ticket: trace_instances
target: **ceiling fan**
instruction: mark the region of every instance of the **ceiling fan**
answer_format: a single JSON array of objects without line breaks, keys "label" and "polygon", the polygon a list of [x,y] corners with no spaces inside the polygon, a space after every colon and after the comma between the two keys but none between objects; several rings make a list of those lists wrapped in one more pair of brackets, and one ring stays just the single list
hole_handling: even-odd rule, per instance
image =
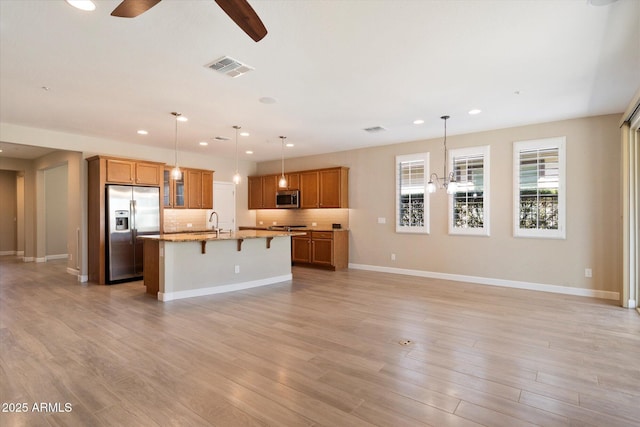
[{"label": "ceiling fan", "polygon": [[[249,4],[247,0],[215,0],[216,2],[233,21],[248,35],[256,42],[260,41],[267,34],[267,30],[255,11]],[[151,8],[162,0],[124,0],[111,12],[111,16],[130,18],[138,16]]]}]

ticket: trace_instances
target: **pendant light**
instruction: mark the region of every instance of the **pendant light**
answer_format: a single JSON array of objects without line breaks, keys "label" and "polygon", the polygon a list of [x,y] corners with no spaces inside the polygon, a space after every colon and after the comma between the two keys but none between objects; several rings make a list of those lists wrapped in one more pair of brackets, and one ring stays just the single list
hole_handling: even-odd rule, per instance
[{"label": "pendant light", "polygon": [[235,144],[235,173],[233,176],[233,181],[236,185],[240,184],[241,180],[241,175],[239,174],[238,167],[238,132],[241,127],[237,125],[233,126],[235,130],[236,135],[235,136],[236,139]]},{"label": "pendant light", "polygon": [[438,177],[436,173],[432,173],[429,181],[427,185],[427,189],[429,193],[434,193],[438,187],[446,190],[448,194],[454,194],[457,190],[457,183],[455,179],[455,174],[453,171],[447,174],[447,159],[448,153],[446,143],[447,127],[446,122],[451,116],[445,115],[440,117],[444,122],[444,139],[443,143],[444,147],[444,173],[443,177]]},{"label": "pendant light", "polygon": [[286,188],[287,186],[287,181],[284,174],[284,152],[285,142],[286,136],[280,136],[281,142],[281,176],[278,185],[281,188]]},{"label": "pendant light", "polygon": [[175,118],[175,128],[174,151],[174,166],[171,171],[171,175],[172,179],[176,180],[180,180],[182,177],[182,172],[178,165],[178,151],[177,147],[178,141],[178,120],[182,113],[176,112],[171,113]]}]

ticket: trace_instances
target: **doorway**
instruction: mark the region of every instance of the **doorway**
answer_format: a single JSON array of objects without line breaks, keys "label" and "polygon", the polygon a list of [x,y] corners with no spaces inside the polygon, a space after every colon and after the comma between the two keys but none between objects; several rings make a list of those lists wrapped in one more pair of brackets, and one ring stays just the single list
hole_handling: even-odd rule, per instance
[{"label": "doorway", "polygon": [[218,227],[225,230],[236,230],[236,204],[235,185],[230,182],[214,182],[214,209],[218,214]]}]

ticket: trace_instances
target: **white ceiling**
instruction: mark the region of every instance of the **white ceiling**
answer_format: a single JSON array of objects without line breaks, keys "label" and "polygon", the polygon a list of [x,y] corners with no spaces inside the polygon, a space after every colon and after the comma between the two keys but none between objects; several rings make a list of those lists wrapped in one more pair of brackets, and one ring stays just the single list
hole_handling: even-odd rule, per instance
[{"label": "white ceiling", "polygon": [[[120,0],[99,0],[95,12],[82,12],[69,6],[62,0],[0,0],[0,119],[6,123],[59,130],[157,147],[174,148],[174,121],[170,111],[181,111],[190,120],[179,128],[179,149],[232,158],[234,154],[234,125],[240,125],[252,135],[240,139],[240,150],[252,149],[255,154],[243,158],[258,161],[280,158],[279,134],[296,144],[285,152],[290,157],[431,138],[443,135],[441,115],[449,114],[448,134],[458,134],[570,118],[622,112],[640,86],[640,0],[620,0],[608,6],[592,7],[587,0],[437,0],[250,1],[270,33],[257,44],[235,26],[213,0],[165,0],[138,18],[126,19],[109,16]],[[205,65],[225,54],[254,67],[255,71],[234,79],[207,69]],[[362,129],[381,125],[388,130],[371,135]],[[270,105],[259,102],[260,97],[275,97],[278,102]],[[479,116],[466,114],[472,107],[484,110]],[[214,136],[229,136],[232,141],[216,142]],[[150,131],[146,137],[135,134],[138,128]],[[423,125],[413,125],[414,119],[425,119]],[[210,142],[208,148],[197,145],[202,140]]]}]

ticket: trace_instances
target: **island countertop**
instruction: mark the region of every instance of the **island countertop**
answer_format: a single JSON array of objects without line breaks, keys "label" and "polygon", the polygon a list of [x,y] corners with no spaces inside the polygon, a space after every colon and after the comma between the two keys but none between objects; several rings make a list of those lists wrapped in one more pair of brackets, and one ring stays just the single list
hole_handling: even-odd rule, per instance
[{"label": "island countertop", "polygon": [[151,235],[138,236],[138,238],[152,240],[168,242],[194,242],[207,241],[230,240],[238,240],[262,238],[285,237],[300,235],[304,235],[305,233],[298,232],[258,230],[242,230],[231,232],[221,232],[217,237],[215,232],[211,231],[178,233]]}]

